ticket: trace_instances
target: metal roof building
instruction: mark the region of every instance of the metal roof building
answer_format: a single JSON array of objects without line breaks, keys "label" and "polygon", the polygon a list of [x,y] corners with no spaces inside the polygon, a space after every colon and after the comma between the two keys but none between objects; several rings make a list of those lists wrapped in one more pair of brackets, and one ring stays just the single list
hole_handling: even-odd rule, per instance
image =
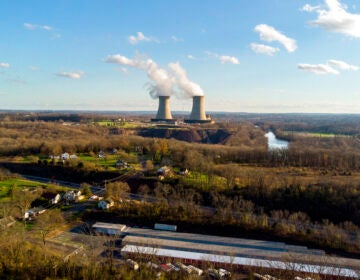
[{"label": "metal roof building", "polygon": [[232,265],[244,267],[259,267],[277,269],[298,271],[299,272],[312,273],[345,277],[358,279],[359,275],[355,270],[347,268],[342,268],[326,265],[306,264],[294,262],[263,260],[255,258],[230,256],[226,255],[212,254],[179,250],[166,249],[146,246],[127,245],[122,248],[122,255],[133,254],[138,255],[136,254],[154,255],[159,257],[163,257],[177,259],[187,263],[195,261],[200,262],[209,262],[221,265]]}]

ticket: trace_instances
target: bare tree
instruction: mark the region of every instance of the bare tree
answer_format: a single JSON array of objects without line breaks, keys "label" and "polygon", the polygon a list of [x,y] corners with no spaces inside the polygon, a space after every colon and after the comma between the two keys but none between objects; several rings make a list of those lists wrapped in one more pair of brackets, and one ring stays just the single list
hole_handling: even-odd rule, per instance
[{"label": "bare tree", "polygon": [[34,230],[40,233],[42,241],[44,246],[46,245],[47,238],[49,234],[60,226],[64,224],[64,219],[59,209],[55,209],[53,210],[49,210],[47,211],[43,214],[39,216],[34,227]]}]

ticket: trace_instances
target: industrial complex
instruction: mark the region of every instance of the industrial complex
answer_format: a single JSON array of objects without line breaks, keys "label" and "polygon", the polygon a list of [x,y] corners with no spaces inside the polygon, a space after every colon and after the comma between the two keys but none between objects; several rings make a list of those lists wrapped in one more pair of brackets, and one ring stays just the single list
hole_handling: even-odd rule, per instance
[{"label": "industrial complex", "polygon": [[93,225],[93,229],[96,233],[117,235],[122,240],[121,244],[121,254],[124,258],[139,257],[152,257],[160,261],[169,261],[195,265],[202,267],[206,265],[219,268],[265,268],[277,270],[294,270],[303,273],[312,273],[328,275],[334,275],[349,278],[358,278],[355,268],[360,266],[360,261],[352,259],[333,258],[325,255],[324,251],[308,249],[307,247],[290,245],[280,242],[275,242],[234,238],[177,232],[171,231],[126,227],[125,225],[121,225],[102,223],[97,223]]},{"label": "industrial complex", "polygon": [[[213,121],[209,115],[206,115],[205,111],[204,96],[193,96],[193,103],[192,110],[188,119],[185,119],[184,122],[189,123],[212,123]],[[154,122],[173,122],[173,118],[171,113],[170,104],[170,96],[158,96],[159,104],[157,113],[156,118],[151,119]]]}]

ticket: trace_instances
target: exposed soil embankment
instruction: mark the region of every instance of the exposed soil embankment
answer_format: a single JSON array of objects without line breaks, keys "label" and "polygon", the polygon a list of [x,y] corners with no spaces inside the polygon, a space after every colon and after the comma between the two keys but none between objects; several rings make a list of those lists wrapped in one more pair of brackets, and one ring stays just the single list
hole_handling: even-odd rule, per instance
[{"label": "exposed soil embankment", "polygon": [[138,135],[145,137],[164,138],[168,139],[172,138],[183,141],[190,142],[202,143],[217,144],[223,144],[226,139],[232,134],[226,130],[222,129],[189,129],[185,128],[183,129],[161,128],[154,128],[152,129],[143,129],[139,130]]}]

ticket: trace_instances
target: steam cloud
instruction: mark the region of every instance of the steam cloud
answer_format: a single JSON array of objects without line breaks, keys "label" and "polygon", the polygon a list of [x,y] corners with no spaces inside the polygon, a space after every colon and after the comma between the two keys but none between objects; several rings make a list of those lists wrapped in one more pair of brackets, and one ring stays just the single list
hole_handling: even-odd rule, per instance
[{"label": "steam cloud", "polygon": [[105,61],[108,63],[113,63],[131,67],[145,71],[148,77],[152,81],[146,85],[149,93],[152,98],[156,98],[160,96],[170,96],[175,95],[181,98],[190,98],[194,96],[204,95],[203,91],[200,86],[188,79],[186,71],[181,66],[179,62],[168,64],[168,70],[162,68],[155,62],[151,59],[147,58],[147,59],[137,56],[133,60],[119,54],[114,55],[109,55]]},{"label": "steam cloud", "polygon": [[178,96],[179,94],[183,97],[188,98],[195,96],[200,96],[204,95],[202,88],[197,84],[188,79],[186,71],[182,68],[179,62],[175,62],[177,63],[169,63],[168,67],[169,67],[175,80],[178,91]]}]

